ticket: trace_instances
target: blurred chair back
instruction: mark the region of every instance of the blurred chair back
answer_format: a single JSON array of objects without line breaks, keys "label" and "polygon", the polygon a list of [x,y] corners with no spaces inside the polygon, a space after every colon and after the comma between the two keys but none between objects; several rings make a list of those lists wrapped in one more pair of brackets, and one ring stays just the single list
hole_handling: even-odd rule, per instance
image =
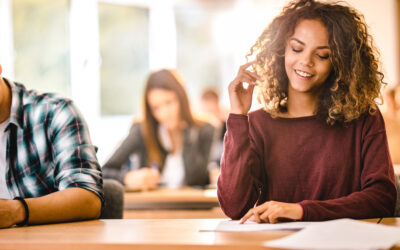
[{"label": "blurred chair back", "polygon": [[124,195],[124,188],[122,184],[115,180],[111,179],[104,179],[103,182],[104,200],[104,204],[101,212],[100,219],[122,219],[123,215]]}]

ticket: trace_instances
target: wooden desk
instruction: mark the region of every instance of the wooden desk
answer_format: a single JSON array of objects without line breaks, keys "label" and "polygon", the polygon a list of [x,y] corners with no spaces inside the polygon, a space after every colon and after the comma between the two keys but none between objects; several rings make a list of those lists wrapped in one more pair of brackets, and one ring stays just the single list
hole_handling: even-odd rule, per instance
[{"label": "wooden desk", "polygon": [[220,207],[213,207],[215,208],[205,209],[163,209],[141,210],[123,210],[123,218],[126,219],[197,219],[224,218],[228,218],[223,212]]},{"label": "wooden desk", "polygon": [[169,189],[159,189],[151,191],[141,192],[126,192],[124,199],[124,219],[178,219],[221,218],[227,218],[224,214],[219,206],[216,189],[206,190],[187,188],[173,190]]},{"label": "wooden desk", "polygon": [[139,192],[126,192],[124,196],[124,206],[125,210],[139,209],[210,209],[219,206],[216,189],[207,190],[188,188],[183,188],[181,189],[159,189],[151,191]]},{"label": "wooden desk", "polygon": [[82,222],[35,226],[5,229],[0,230],[0,249],[30,249],[34,250],[61,249],[93,249],[97,250],[108,249],[142,249],[151,250],[166,249],[170,250],[225,249],[243,250],[254,249],[263,249],[262,244],[265,240],[274,239],[285,236],[292,232],[269,232],[245,233],[199,232],[199,229],[206,228],[213,228],[222,219],[205,219],[201,220],[197,219],[166,219],[164,220],[99,220]]},{"label": "wooden desk", "polygon": [[380,223],[381,224],[385,225],[394,226],[400,227],[400,218],[398,217],[394,217],[392,218],[383,218]]},{"label": "wooden desk", "polygon": [[[53,249],[93,249],[97,250],[110,249],[118,249],[173,250],[182,250],[213,249],[228,250],[269,249],[262,246],[263,242],[289,235],[294,232],[286,231],[264,232],[199,232],[199,229],[212,228],[216,226],[222,219],[166,219],[164,220],[98,220],[82,222],[47,225],[5,229],[0,230],[0,249],[38,249],[42,250]],[[395,220],[387,219],[386,223],[399,226],[398,218]],[[392,249],[400,249],[400,244],[398,247]],[[374,222],[377,220],[370,220],[368,221]]]}]

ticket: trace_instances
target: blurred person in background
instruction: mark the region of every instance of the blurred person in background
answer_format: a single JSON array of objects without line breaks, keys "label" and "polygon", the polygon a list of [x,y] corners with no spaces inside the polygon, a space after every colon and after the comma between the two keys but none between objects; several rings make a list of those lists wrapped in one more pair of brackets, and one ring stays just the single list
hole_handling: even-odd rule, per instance
[{"label": "blurred person in background", "polygon": [[390,117],[395,118],[398,116],[398,113],[400,106],[398,102],[398,100],[396,100],[396,95],[397,95],[399,91],[398,90],[399,87],[392,87],[383,91],[384,103],[385,108],[384,111],[385,115]]},{"label": "blurred person in background", "polygon": [[220,170],[220,161],[223,151],[223,140],[226,130],[226,121],[228,114],[228,110],[223,108],[220,104],[218,92],[212,88],[206,88],[202,93],[200,101],[200,105],[201,109],[200,114],[204,119],[208,121],[216,128],[215,139],[211,152],[211,159],[210,163],[208,167],[210,172],[210,179],[211,185],[216,185],[219,176]]},{"label": "blurred person in background", "polygon": [[223,139],[226,129],[226,120],[228,115],[228,111],[221,106],[220,105],[218,92],[214,89],[210,88],[206,88],[202,93],[200,103],[201,107],[201,111],[209,120],[211,124],[215,126],[218,130],[217,134],[219,138]]},{"label": "blurred person in background", "polygon": [[400,111],[399,98],[400,90],[398,86],[397,88],[391,88],[384,91],[384,106],[382,114],[385,121],[386,133],[387,133],[388,141],[390,152],[392,158],[393,164],[400,164],[400,118],[399,109]]},{"label": "blurred person in background", "polygon": [[[400,190],[400,183],[399,179],[400,173],[400,113],[399,115],[400,107],[400,86],[399,85],[395,86],[388,86],[388,88],[383,91],[384,102],[382,114],[385,122],[385,126],[386,130],[389,149],[394,169],[396,176],[396,182],[397,190]],[[400,191],[397,194],[397,201],[395,211],[395,216],[400,215]]]},{"label": "blurred person in background", "polygon": [[[211,124],[194,119],[190,109],[189,101],[181,79],[177,72],[173,70],[163,69],[150,74],[145,87],[144,96],[144,121],[134,123],[128,135],[103,167],[104,177],[118,180],[125,185],[127,189],[138,190],[144,190],[156,188],[160,184],[172,188],[176,188],[184,186],[205,186],[209,184],[209,172],[207,168],[210,158],[210,152],[213,142],[215,129]],[[127,168],[127,163],[133,154],[138,155],[139,169]]]},{"label": "blurred person in background", "polygon": [[400,164],[400,116],[399,112],[400,108],[399,101],[400,95],[400,87],[393,87],[386,89],[383,93],[384,100],[383,113],[382,113],[385,121],[385,125],[387,134],[389,147],[393,164]]}]

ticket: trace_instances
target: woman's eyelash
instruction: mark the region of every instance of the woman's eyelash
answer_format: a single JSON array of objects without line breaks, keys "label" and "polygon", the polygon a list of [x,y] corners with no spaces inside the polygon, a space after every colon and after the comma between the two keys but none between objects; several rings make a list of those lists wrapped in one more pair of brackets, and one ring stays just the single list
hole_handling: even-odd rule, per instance
[{"label": "woman's eyelash", "polygon": [[324,59],[328,59],[329,57],[329,55],[325,56],[318,55],[319,58]]},{"label": "woman's eyelash", "polygon": [[297,53],[301,52],[301,49],[298,49],[292,48],[293,51]]},{"label": "woman's eyelash", "polygon": [[[325,60],[329,58],[329,55],[324,56],[320,55],[317,55],[319,58]],[[299,53],[303,50],[301,49],[297,49],[292,47],[292,51],[296,53]]]}]

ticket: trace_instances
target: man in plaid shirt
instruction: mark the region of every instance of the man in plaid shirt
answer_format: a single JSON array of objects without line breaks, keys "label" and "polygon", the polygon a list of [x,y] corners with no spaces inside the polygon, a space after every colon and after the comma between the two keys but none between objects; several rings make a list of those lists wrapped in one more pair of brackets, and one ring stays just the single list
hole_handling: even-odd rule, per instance
[{"label": "man in plaid shirt", "polygon": [[15,225],[37,224],[95,218],[99,217],[103,198],[101,170],[96,157],[95,149],[91,142],[86,123],[71,101],[49,94],[39,94],[34,91],[27,91],[23,85],[12,82],[0,76],[0,227],[7,227]]}]

